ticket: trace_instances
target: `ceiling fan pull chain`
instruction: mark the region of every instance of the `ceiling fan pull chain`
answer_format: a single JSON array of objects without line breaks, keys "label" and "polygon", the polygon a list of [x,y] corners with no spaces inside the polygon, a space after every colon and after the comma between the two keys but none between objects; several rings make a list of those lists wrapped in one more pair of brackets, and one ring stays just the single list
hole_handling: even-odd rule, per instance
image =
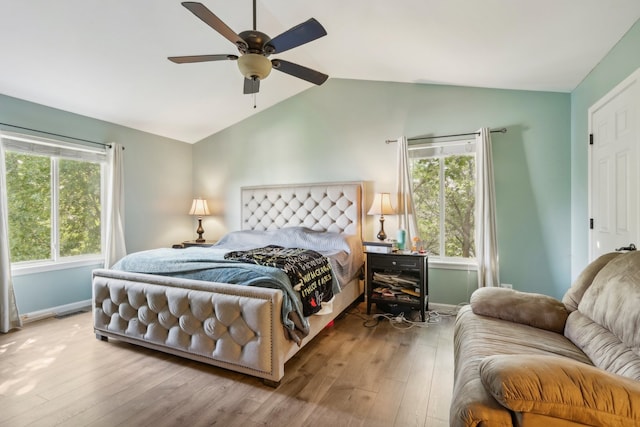
[{"label": "ceiling fan pull chain", "polygon": [[253,108],[256,109],[256,93],[253,93],[253,99],[254,103]]}]

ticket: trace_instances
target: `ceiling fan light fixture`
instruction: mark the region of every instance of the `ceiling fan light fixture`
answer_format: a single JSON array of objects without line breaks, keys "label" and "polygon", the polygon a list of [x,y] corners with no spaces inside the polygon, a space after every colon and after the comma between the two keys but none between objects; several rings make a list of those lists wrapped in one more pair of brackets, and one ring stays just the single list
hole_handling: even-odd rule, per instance
[{"label": "ceiling fan light fixture", "polygon": [[242,32],[238,34],[200,2],[186,1],[181,4],[202,21],[236,46],[239,51],[240,55],[228,55],[222,54],[202,55],[174,56],[167,58],[173,62],[179,64],[228,60],[237,60],[239,69],[244,77],[243,88],[243,94],[255,94],[259,92],[260,81],[266,78],[274,67],[280,72],[320,86],[328,79],[328,75],[288,61],[277,59],[271,61],[267,58],[272,54],[284,52],[310,42],[327,35],[326,30],[314,17],[285,31],[272,39],[266,34],[257,30],[256,21],[256,0],[253,0],[253,29]]},{"label": "ceiling fan light fixture", "polygon": [[239,70],[245,78],[251,79],[256,78],[260,80],[264,79],[269,75],[272,68],[272,65],[270,60],[261,54],[249,53],[240,57],[237,62]]}]

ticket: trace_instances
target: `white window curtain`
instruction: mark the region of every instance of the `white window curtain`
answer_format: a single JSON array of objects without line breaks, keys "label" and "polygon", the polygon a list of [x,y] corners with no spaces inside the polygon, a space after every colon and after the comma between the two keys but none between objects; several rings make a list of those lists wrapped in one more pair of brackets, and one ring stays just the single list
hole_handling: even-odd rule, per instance
[{"label": "white window curtain", "polygon": [[18,312],[12,280],[8,235],[8,210],[5,161],[4,146],[0,138],[0,332],[5,333],[15,328],[23,326]]},{"label": "white window curtain", "polygon": [[406,230],[406,248],[411,248],[414,236],[419,238],[417,222],[413,197],[413,191],[408,150],[408,142],[406,137],[402,136],[397,139],[397,185],[396,187],[398,200],[397,207],[397,213],[399,217],[399,228]]},{"label": "white window curtain", "polygon": [[107,187],[106,220],[105,268],[109,268],[119,260],[126,255],[126,251],[124,233],[124,147],[120,144],[113,143],[108,151],[107,160]]},{"label": "white window curtain", "polygon": [[491,133],[489,128],[483,128],[478,131],[479,134],[476,138],[476,205],[476,255],[478,266],[478,287],[499,286],[499,264],[496,231],[496,204],[491,142]]}]

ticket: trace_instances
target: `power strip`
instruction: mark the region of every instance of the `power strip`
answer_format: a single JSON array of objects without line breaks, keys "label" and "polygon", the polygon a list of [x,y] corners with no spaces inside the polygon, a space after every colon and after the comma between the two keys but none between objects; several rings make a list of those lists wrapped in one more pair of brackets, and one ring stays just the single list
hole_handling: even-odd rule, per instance
[{"label": "power strip", "polygon": [[405,319],[403,314],[396,316],[389,319],[392,323],[403,323]]},{"label": "power strip", "polygon": [[381,318],[387,319],[391,325],[393,327],[397,329],[409,329],[413,327],[420,327],[427,328],[429,322],[415,322],[405,318],[403,313],[394,316],[394,315],[387,313],[383,314],[377,314],[373,315],[373,318],[379,320]]}]

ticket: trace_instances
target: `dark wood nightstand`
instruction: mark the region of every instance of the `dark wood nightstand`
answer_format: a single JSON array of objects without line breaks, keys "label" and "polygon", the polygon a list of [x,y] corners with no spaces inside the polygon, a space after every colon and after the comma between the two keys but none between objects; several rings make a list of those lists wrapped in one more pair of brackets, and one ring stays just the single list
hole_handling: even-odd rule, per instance
[{"label": "dark wood nightstand", "polygon": [[204,242],[197,242],[194,240],[189,240],[191,241],[186,241],[182,242],[183,247],[190,247],[195,246],[208,247],[213,246],[216,242],[217,244],[217,240],[207,240]]},{"label": "dark wood nightstand", "polygon": [[387,254],[366,252],[366,274],[367,314],[370,314],[371,303],[403,306],[420,310],[422,322],[426,320],[426,310],[428,310],[428,256],[424,254],[413,254],[391,253]]}]

